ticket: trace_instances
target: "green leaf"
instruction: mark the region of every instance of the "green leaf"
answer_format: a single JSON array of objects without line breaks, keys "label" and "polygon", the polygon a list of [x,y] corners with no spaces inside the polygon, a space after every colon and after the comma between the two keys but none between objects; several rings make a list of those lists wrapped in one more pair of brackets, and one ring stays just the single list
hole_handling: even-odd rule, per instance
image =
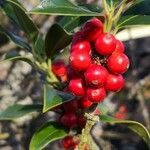
[{"label": "green leaf", "polygon": [[122,125],[126,125],[127,127],[136,133],[143,138],[143,139],[147,144],[150,149],[150,134],[148,130],[141,124],[135,121],[123,120],[118,120],[112,117],[104,115],[100,115],[100,121],[108,123],[113,123]]},{"label": "green leaf", "polygon": [[56,24],[54,24],[49,30],[46,36],[45,41],[45,50],[48,57],[52,57],[54,53],[56,53],[61,50],[63,49],[70,44],[71,40],[71,38],[72,36],[67,33],[60,25]]},{"label": "green leaf", "polygon": [[69,93],[65,93],[60,91],[58,91],[54,89],[48,85],[46,85],[48,84],[44,85],[44,103],[43,112],[45,112],[57,106],[69,101],[74,99],[75,97],[75,96]]},{"label": "green leaf", "polygon": [[67,32],[71,32],[76,28],[80,26],[92,17],[87,17],[73,16],[66,16],[64,17],[60,20],[59,25],[63,27]]},{"label": "green leaf", "polygon": [[0,59],[0,62],[9,61],[15,61],[20,60],[18,61],[23,61],[33,66],[34,66],[34,62],[29,58],[24,56],[21,56],[18,52],[14,51],[13,52],[11,51],[5,54],[4,55],[2,59],[1,61]]},{"label": "green leaf", "polygon": [[3,27],[0,26],[0,32],[4,33],[7,37],[20,47],[21,47],[31,52],[31,48],[29,44],[22,39],[21,37],[17,36],[3,28]]},{"label": "green leaf", "polygon": [[150,1],[148,0],[136,0],[134,5],[125,12],[124,15],[150,15],[150,8],[149,10],[150,6]]},{"label": "green leaf", "polygon": [[34,105],[24,105],[16,104],[14,105],[9,107],[5,110],[0,112],[0,120],[13,120],[21,117],[30,113],[37,112],[41,112],[42,110],[42,105],[36,105],[38,104]]},{"label": "green leaf", "polygon": [[68,131],[59,124],[54,122],[48,122],[37,131],[35,133],[32,138],[30,143],[30,147],[29,150],[42,150],[44,148],[50,143],[56,140],[60,139],[64,137],[68,134]]},{"label": "green leaf", "polygon": [[88,9],[84,7],[78,6],[76,4],[72,3],[68,0],[43,0],[37,7],[32,9],[29,13],[34,14],[40,14],[55,15],[72,16],[99,16],[102,14],[92,11],[91,11]]},{"label": "green leaf", "polygon": [[118,23],[117,28],[120,28],[118,29],[123,28],[134,26],[145,25],[150,25],[150,15],[145,16],[147,15],[137,15],[135,16],[125,16],[121,17]]},{"label": "green leaf", "polygon": [[37,38],[38,34],[38,30],[34,23],[33,23],[31,19],[25,12],[26,10],[20,5],[22,4],[18,4],[20,3],[12,0],[6,0],[6,1],[3,7],[2,8],[10,19],[12,19],[23,31],[27,34],[31,41],[35,42]]},{"label": "green leaf", "polygon": [[[63,27],[67,32],[72,32],[75,28],[79,27],[88,20],[92,18],[91,16],[86,16],[88,17],[82,16],[67,16],[63,17],[59,22],[59,25]],[[102,8],[94,4],[80,4],[80,6],[87,8],[91,11],[94,11],[100,13],[102,12]],[[102,14],[101,15],[102,17]]]},{"label": "green leaf", "polygon": [[105,103],[105,102],[106,101],[99,103],[97,107],[97,109],[98,107],[101,113],[102,115],[103,113],[103,115],[108,113],[109,112],[109,108],[108,107]]},{"label": "green leaf", "polygon": [[42,38],[40,34],[37,38],[36,42],[35,40],[35,46],[34,44],[36,51],[37,49],[37,51],[42,57],[45,56],[45,50],[44,52],[45,46],[44,48],[45,45],[43,44],[45,44],[43,39]]}]

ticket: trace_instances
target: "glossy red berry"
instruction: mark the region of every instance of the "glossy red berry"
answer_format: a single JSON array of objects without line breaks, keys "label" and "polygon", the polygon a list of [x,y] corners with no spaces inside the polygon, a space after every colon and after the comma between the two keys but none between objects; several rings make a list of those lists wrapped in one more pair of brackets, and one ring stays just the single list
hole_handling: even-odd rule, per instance
[{"label": "glossy red berry", "polygon": [[116,92],[121,90],[124,86],[124,80],[122,76],[123,75],[120,75],[108,74],[107,80],[105,85],[105,89],[108,91],[111,91]]},{"label": "glossy red berry", "polygon": [[83,40],[78,40],[77,42],[73,42],[71,46],[71,52],[77,51],[78,52],[82,51],[86,52],[90,54],[91,48],[90,44],[87,40],[81,39]]},{"label": "glossy red berry", "polygon": [[83,33],[83,34],[85,37],[87,39],[91,42],[95,42],[95,41],[99,35],[103,33],[103,25],[101,21],[99,19],[95,18],[93,19],[92,19],[85,23],[85,24],[82,29]]},{"label": "glossy red berry", "polygon": [[90,106],[94,103],[89,100],[88,99],[87,97],[84,97],[80,99],[79,102],[79,107],[83,108],[81,109],[86,109],[90,107]]},{"label": "glossy red berry", "polygon": [[88,118],[84,117],[84,115],[82,115],[78,117],[78,126],[81,126],[79,127],[84,128],[86,124],[87,119]]},{"label": "glossy red berry", "polygon": [[70,64],[73,69],[77,71],[82,71],[86,70],[91,63],[91,59],[90,55],[86,52],[81,52],[75,51],[71,53],[70,58]]},{"label": "glossy red berry", "polygon": [[96,51],[101,55],[111,55],[115,49],[116,47],[116,41],[115,37],[111,34],[107,33],[103,33],[105,34],[100,35],[96,41],[95,46]]},{"label": "glossy red berry", "polygon": [[104,88],[103,87],[96,89],[92,88],[88,88],[87,91],[87,96],[89,100],[95,103],[98,103],[103,101],[106,96],[106,92]]},{"label": "glossy red berry", "polygon": [[124,53],[125,49],[125,47],[122,41],[118,40],[116,40],[116,47],[114,53],[117,53],[115,52],[120,53]]},{"label": "glossy red berry", "polygon": [[65,102],[63,106],[65,111],[66,112],[70,112],[75,113],[78,109],[78,101],[77,100],[74,100],[70,101],[66,103]]},{"label": "glossy red berry", "polygon": [[109,69],[112,73],[118,74],[122,74],[126,72],[128,70],[130,62],[129,63],[129,58],[123,53],[115,53],[111,55],[108,59],[107,65]]},{"label": "glossy red berry", "polygon": [[73,140],[75,139],[71,136],[67,136],[61,140],[61,144],[63,148],[68,149],[75,148],[77,146],[77,142]]},{"label": "glossy red berry", "polygon": [[104,85],[106,81],[108,73],[106,69],[104,69],[106,68],[100,65],[93,64],[91,65],[90,65],[84,74],[86,82],[90,85],[94,86],[99,87]]},{"label": "glossy red berry", "polygon": [[85,92],[85,86],[82,79],[80,78],[76,78],[78,79],[74,79],[70,80],[68,87],[69,91],[76,95],[77,96],[84,96]]},{"label": "glossy red berry", "polygon": [[54,62],[53,62],[52,66],[52,70],[55,75],[59,77],[63,76],[67,74],[67,69],[65,64],[63,60],[58,60]]},{"label": "glossy red berry", "polygon": [[73,113],[65,113],[62,117],[61,115],[60,121],[63,125],[69,128],[72,128],[76,126],[77,124],[77,116]]},{"label": "glossy red berry", "polygon": [[83,36],[83,32],[81,31],[76,32],[73,36],[72,41],[72,43],[73,43],[83,39],[84,37]]}]

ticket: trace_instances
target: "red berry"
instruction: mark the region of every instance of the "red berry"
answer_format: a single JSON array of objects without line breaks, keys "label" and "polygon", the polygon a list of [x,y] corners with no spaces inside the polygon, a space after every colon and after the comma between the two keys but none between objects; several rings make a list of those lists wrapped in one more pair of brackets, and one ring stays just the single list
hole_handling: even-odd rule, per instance
[{"label": "red berry", "polygon": [[71,48],[71,52],[76,51],[78,52],[83,51],[89,53],[90,53],[91,49],[90,43],[86,40],[79,40],[76,42],[72,43]]},{"label": "red berry", "polygon": [[118,40],[116,40],[116,47],[114,53],[117,53],[115,52],[120,53],[124,53],[125,49],[125,47],[122,41]]},{"label": "red berry", "polygon": [[115,118],[122,120],[124,120],[126,118],[126,114],[124,113],[117,112],[115,115]]},{"label": "red berry", "polygon": [[73,112],[71,113],[75,112],[74,113],[78,110],[78,101],[77,100],[73,100],[71,101],[70,101],[66,103],[65,102],[63,106],[65,110],[65,112]]},{"label": "red berry", "polygon": [[121,90],[124,86],[124,80],[122,76],[123,75],[120,75],[108,74],[107,80],[105,86],[105,88],[106,90],[116,92]]},{"label": "red berry", "polygon": [[86,98],[88,97],[84,97],[80,99],[79,102],[79,106],[84,109],[86,109],[90,107],[93,103],[92,101],[91,103],[91,101]]},{"label": "red berry", "polygon": [[68,87],[70,92],[71,92],[77,96],[84,96],[85,92],[85,87],[82,79],[80,78],[76,78],[78,79],[74,79],[70,80],[69,85]]},{"label": "red berry", "polygon": [[89,88],[87,90],[87,96],[89,100],[96,103],[101,102],[103,101],[106,96],[106,92],[104,88],[102,87],[97,89]]},{"label": "red berry", "polygon": [[65,126],[69,128],[72,128],[76,126],[77,124],[77,116],[73,113],[68,113],[64,114],[60,119],[60,122]]},{"label": "red berry", "polygon": [[83,39],[83,32],[79,31],[77,32],[73,35],[72,42],[73,43]]},{"label": "red berry", "polygon": [[96,86],[99,87],[104,85],[106,81],[108,73],[106,69],[104,69],[106,68],[100,65],[92,64],[94,65],[90,65],[84,74],[86,82],[90,85]]},{"label": "red berry", "polygon": [[127,110],[127,106],[126,105],[122,105],[120,106],[118,111],[121,113],[125,113],[129,110]]},{"label": "red berry", "polygon": [[61,144],[63,148],[67,149],[74,148],[77,146],[77,142],[75,141],[74,140],[72,136],[67,136],[61,140]]},{"label": "red berry", "polygon": [[129,59],[124,53],[115,53],[111,55],[108,59],[107,65],[109,69],[112,73],[118,74],[122,74],[126,72],[127,71],[129,67],[129,62],[130,64]]},{"label": "red berry", "polygon": [[100,35],[96,41],[95,46],[96,51],[100,54],[103,55],[111,55],[114,50],[115,50],[116,46],[116,41],[115,37],[111,34],[107,33],[103,33],[105,34]]},{"label": "red berry", "polygon": [[87,118],[83,116],[85,115],[82,115],[78,117],[78,126],[81,126],[79,127],[84,128],[86,124],[87,119],[85,119]]},{"label": "red berry", "polygon": [[55,75],[59,77],[63,76],[67,74],[67,69],[65,64],[63,60],[58,60],[54,62],[53,62],[52,66],[52,70]]},{"label": "red berry", "polygon": [[70,58],[70,64],[73,69],[77,71],[82,71],[86,70],[91,63],[91,59],[89,54],[86,52],[81,52],[75,51],[71,53]]},{"label": "red berry", "polygon": [[95,41],[99,35],[103,32],[103,25],[101,21],[99,19],[95,18],[93,19],[92,19],[85,23],[85,24],[82,29],[83,33],[83,34],[85,37],[87,39],[91,42],[95,42]]}]

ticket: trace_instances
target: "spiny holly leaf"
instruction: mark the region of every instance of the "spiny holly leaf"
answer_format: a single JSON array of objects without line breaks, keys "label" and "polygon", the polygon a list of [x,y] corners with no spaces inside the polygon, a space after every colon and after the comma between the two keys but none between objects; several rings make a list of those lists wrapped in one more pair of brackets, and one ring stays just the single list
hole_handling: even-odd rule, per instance
[{"label": "spiny holly leaf", "polygon": [[16,104],[14,105],[9,107],[5,110],[0,112],[0,120],[13,120],[21,117],[30,113],[37,112],[42,112],[42,105],[37,105],[39,104],[33,105],[24,105]]},{"label": "spiny holly leaf", "polygon": [[143,139],[147,144],[150,149],[150,134],[148,130],[141,124],[135,121],[123,120],[118,120],[112,117],[104,115],[100,115],[100,117],[99,115],[100,121],[108,123],[112,123],[116,124],[125,125],[130,129],[136,133],[143,138]]},{"label": "spiny holly leaf", "polygon": [[146,25],[150,25],[150,15],[145,16],[147,15],[136,15],[134,16],[122,16],[119,21],[117,27],[118,29],[119,27],[119,29],[133,26]]},{"label": "spiny holly leaf", "polygon": [[25,12],[26,11],[21,4],[17,1],[18,2],[11,0],[6,0],[3,6],[2,7],[2,8],[10,19],[11,19],[25,32],[30,39],[31,41],[35,42],[37,38],[38,34],[38,30],[37,28],[30,18]]},{"label": "spiny holly leaf", "polygon": [[21,56],[18,52],[14,51],[13,52],[11,51],[5,54],[4,55],[2,59],[1,61],[0,59],[0,62],[11,61],[15,61],[20,60],[18,61],[23,61],[31,65],[32,66],[34,66],[34,62],[29,58],[24,56]]},{"label": "spiny holly leaf", "polygon": [[30,147],[29,150],[42,150],[44,148],[50,143],[56,140],[60,139],[64,137],[68,134],[68,131],[60,125],[57,123],[52,122],[48,122],[37,131],[35,133],[32,138],[30,143]]},{"label": "spiny holly leaf", "polygon": [[69,93],[65,93],[60,91],[58,91],[54,89],[48,85],[46,85],[48,84],[44,85],[44,105],[43,112],[45,112],[53,108],[66,102],[74,99],[75,97],[75,96]]},{"label": "spiny holly leaf", "polygon": [[0,26],[0,32],[4,33],[7,37],[20,47],[21,47],[31,52],[31,48],[29,44],[22,39],[21,37],[17,36],[3,28],[3,27]]},{"label": "spiny holly leaf", "polygon": [[45,50],[48,57],[52,57],[54,54],[63,49],[67,46],[68,46],[71,41],[71,37],[73,37],[65,31],[60,25],[56,24],[54,24],[49,30],[46,36],[45,41]]},{"label": "spiny holly leaf", "polygon": [[32,9],[29,13],[34,14],[41,14],[54,15],[71,16],[99,16],[102,14],[92,11],[91,11],[88,9],[84,7],[78,6],[73,3],[72,3],[68,0],[43,0],[36,8]]}]

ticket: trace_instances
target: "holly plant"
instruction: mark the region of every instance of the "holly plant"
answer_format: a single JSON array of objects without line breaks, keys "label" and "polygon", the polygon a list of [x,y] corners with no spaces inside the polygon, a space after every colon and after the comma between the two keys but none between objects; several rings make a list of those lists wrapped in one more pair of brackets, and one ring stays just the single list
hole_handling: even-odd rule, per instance
[{"label": "holly plant", "polygon": [[[4,111],[0,112],[0,120],[12,120],[32,112],[38,112],[39,115],[51,111],[55,112],[59,117],[53,121],[49,121],[37,130],[32,137],[29,147],[30,150],[40,150],[44,148],[53,141],[59,140],[64,149],[95,150],[95,145],[90,134],[92,127],[98,122],[124,125],[141,136],[150,149],[150,135],[147,129],[141,124],[135,121],[121,120],[108,116],[102,107],[103,102],[106,96],[110,92],[118,92],[124,87],[125,81],[123,75],[128,69],[130,64],[130,60],[126,54],[125,46],[120,40],[116,39],[116,34],[122,30],[129,27],[150,24],[150,9],[142,6],[150,5],[149,0],[104,0],[100,3],[92,4],[81,4],[79,5],[68,0],[44,0],[36,7],[29,11],[28,11],[16,0],[0,0],[1,9],[11,21],[23,31],[28,41],[10,32],[2,26],[0,26],[0,32],[3,32],[7,36],[15,43],[29,53],[31,53],[32,57],[22,55],[18,52],[13,55],[6,53],[3,61],[13,61],[20,60],[29,63],[38,73],[42,78],[44,95],[42,104],[30,105],[21,105],[17,104],[8,108]],[[42,35],[30,16],[31,14],[38,15],[49,15],[60,16],[59,21],[54,23],[44,35]],[[68,54],[64,59],[60,59],[64,52]]]}]

